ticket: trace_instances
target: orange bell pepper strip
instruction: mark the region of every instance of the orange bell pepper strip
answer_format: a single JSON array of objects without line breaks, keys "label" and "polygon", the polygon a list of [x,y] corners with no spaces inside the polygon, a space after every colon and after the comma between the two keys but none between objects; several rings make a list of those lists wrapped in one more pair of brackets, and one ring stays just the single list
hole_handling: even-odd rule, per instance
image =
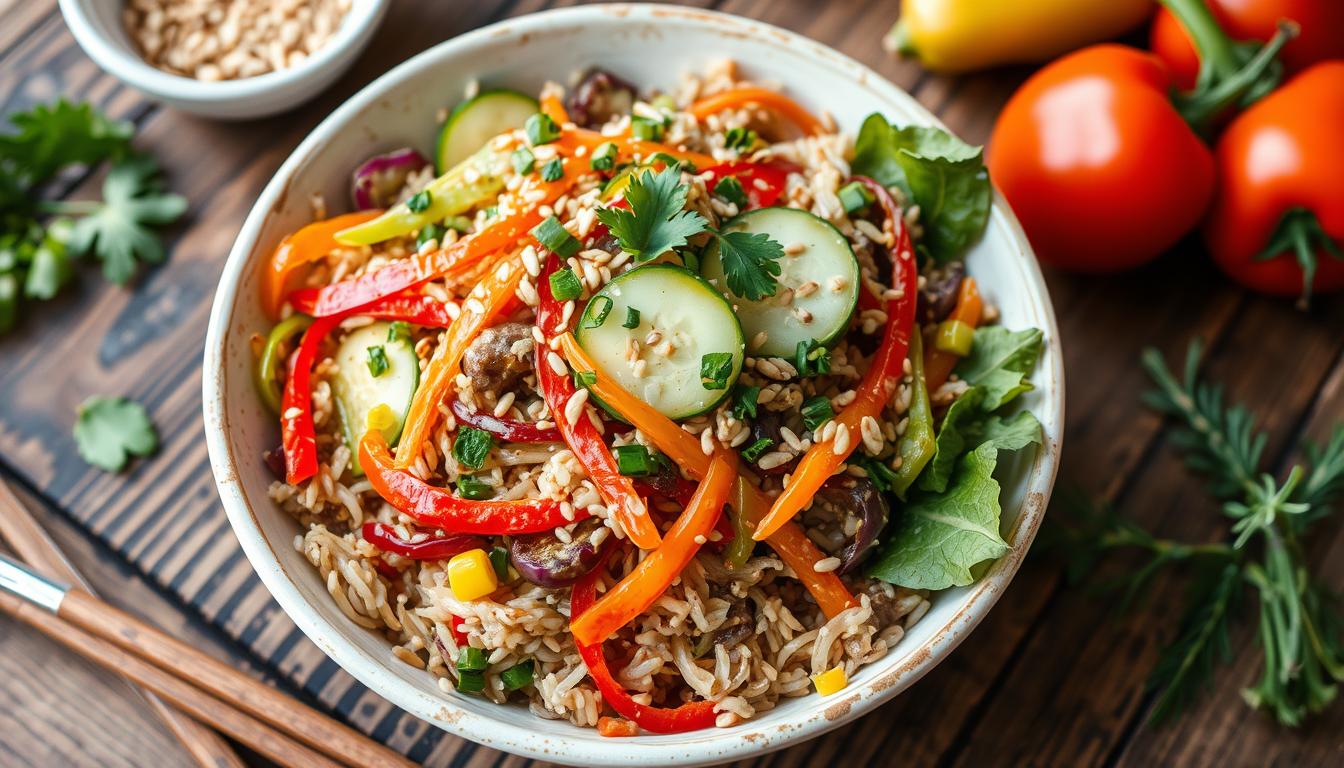
[{"label": "orange bell pepper strip", "polygon": [[[965,277],[960,284],[957,302],[947,320],[959,320],[974,329],[981,320],[983,303],[974,278]],[[924,362],[926,385],[931,394],[944,384],[961,358],[953,353],[938,350],[932,344],[928,344]]]},{"label": "orange bell pepper strip", "polygon": [[[696,437],[683,430],[663,414],[630,393],[598,369],[570,333],[559,336],[562,352],[576,370],[593,373],[595,378],[589,389],[636,427],[666,456],[694,476],[702,480],[708,475],[710,458],[704,454]],[[795,573],[829,618],[858,603],[835,573],[814,571],[814,565],[825,557],[799,526],[788,524],[779,528],[767,542]],[[754,526],[770,507],[770,498],[745,478],[738,476],[732,503],[744,520]]]},{"label": "orange bell pepper strip", "polygon": [[786,118],[796,126],[805,134],[815,136],[824,134],[826,131],[820,120],[795,101],[779,92],[757,87],[743,87],[722,92],[699,100],[692,104],[688,111],[698,119],[702,121],[709,116],[730,109],[740,108],[753,104],[766,108]]},{"label": "orange bell pepper strip", "polygon": [[298,268],[326,256],[333,250],[340,247],[334,236],[336,232],[367,221],[382,214],[382,210],[367,210],[337,216],[309,224],[284,238],[276,248],[263,274],[261,298],[264,310],[271,319],[278,319],[284,298],[289,291]]},{"label": "orange bell pepper strip", "polygon": [[427,366],[411,404],[397,450],[396,465],[398,469],[408,469],[420,455],[421,447],[440,415],[439,406],[448,396],[460,367],[461,358],[472,340],[498,316],[514,294],[524,273],[523,267],[507,257],[482,280],[470,295],[484,307],[483,313],[466,308],[472,301],[464,302],[463,311],[447,330],[446,336]]},{"label": "orange bell pepper strip", "polygon": [[758,541],[768,538],[812,501],[813,497],[860,443],[860,424],[865,417],[877,418],[896,392],[903,376],[911,335],[915,330],[915,313],[917,302],[917,266],[908,231],[897,217],[888,216],[893,226],[899,228],[895,247],[892,251],[894,282],[899,287],[897,297],[886,301],[887,323],[883,339],[857,392],[856,398],[835,417],[837,436],[845,429],[848,433],[848,445],[837,445],[837,437],[816,443],[801,459],[790,481],[756,529],[753,538]]},{"label": "orange bell pepper strip", "polygon": [[649,608],[663,594],[689,563],[713,529],[727,501],[737,474],[737,452],[720,447],[710,460],[708,472],[691,500],[664,537],[661,545],[646,555],[628,575],[608,591],[590,608],[571,620],[571,630],[577,642],[584,645],[598,644]]}]

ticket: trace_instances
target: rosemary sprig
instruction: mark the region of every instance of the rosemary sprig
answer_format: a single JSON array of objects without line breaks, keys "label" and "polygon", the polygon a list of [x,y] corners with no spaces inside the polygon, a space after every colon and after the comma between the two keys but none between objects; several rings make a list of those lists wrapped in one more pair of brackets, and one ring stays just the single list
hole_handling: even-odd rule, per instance
[{"label": "rosemary sprig", "polygon": [[1054,523],[1052,549],[1066,551],[1069,577],[1076,581],[1109,550],[1128,549],[1147,553],[1147,562],[1105,586],[1124,589],[1126,606],[1159,571],[1180,563],[1196,569],[1176,639],[1161,650],[1147,683],[1155,698],[1151,720],[1163,722],[1183,712],[1211,682],[1216,666],[1229,660],[1231,623],[1246,616],[1245,592],[1254,593],[1264,670],[1258,683],[1242,693],[1248,705],[1270,712],[1281,724],[1294,725],[1331,703],[1344,676],[1344,622],[1333,594],[1311,574],[1299,541],[1311,525],[1329,515],[1333,504],[1344,495],[1344,424],[1337,425],[1325,446],[1305,445],[1305,462],[1292,467],[1281,482],[1259,468],[1268,436],[1255,428],[1254,417],[1243,405],[1224,406],[1221,388],[1198,379],[1200,348],[1197,342],[1190,347],[1182,380],[1177,380],[1154,349],[1144,351],[1142,362],[1157,388],[1143,396],[1147,405],[1178,420],[1171,439],[1190,467],[1208,477],[1210,492],[1223,501],[1223,512],[1231,521],[1224,541],[1195,544],[1159,538],[1108,509],[1072,500],[1062,504]]}]

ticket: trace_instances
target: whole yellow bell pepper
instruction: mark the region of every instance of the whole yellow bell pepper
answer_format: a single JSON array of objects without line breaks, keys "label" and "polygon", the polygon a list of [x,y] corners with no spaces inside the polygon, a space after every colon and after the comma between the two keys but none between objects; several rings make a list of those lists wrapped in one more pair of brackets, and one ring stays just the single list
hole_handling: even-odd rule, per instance
[{"label": "whole yellow bell pepper", "polygon": [[1047,60],[1079,47],[1120,35],[1146,20],[1156,5],[1150,0],[915,0],[901,0],[901,16],[886,38],[887,48],[916,59],[931,70],[948,73],[969,71],[994,66]]}]

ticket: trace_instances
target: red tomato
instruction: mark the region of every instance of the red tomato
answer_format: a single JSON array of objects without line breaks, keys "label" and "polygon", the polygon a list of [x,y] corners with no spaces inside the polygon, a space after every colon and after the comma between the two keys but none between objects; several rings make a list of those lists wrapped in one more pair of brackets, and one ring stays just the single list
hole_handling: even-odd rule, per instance
[{"label": "red tomato", "polygon": [[[1267,42],[1274,34],[1279,19],[1289,19],[1301,25],[1299,35],[1285,46],[1280,56],[1288,73],[1295,73],[1317,62],[1344,57],[1344,0],[1203,0],[1224,31],[1234,40]],[[1199,67],[1199,58],[1188,35],[1175,16],[1165,7],[1160,7],[1155,17],[1150,32],[1150,49],[1164,61],[1173,73],[1177,87],[1187,91],[1194,86]]]},{"label": "red tomato", "polygon": [[990,174],[1015,210],[1039,258],[1049,264],[1078,271],[1109,272],[1136,266],[1154,258],[1198,224],[1213,193],[1214,174],[1211,154],[1170,102],[1171,78],[1164,65],[1151,54],[1120,45],[1100,45],[1081,50],[1051,63],[1034,74],[1009,101],[997,121],[987,154]]}]

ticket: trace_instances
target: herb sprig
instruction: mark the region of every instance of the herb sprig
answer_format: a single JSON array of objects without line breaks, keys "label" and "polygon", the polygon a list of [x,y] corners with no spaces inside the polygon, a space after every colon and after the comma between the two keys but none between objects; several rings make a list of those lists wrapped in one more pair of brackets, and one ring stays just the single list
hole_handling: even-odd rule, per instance
[{"label": "herb sprig", "polygon": [[[73,275],[69,257],[91,254],[102,262],[105,278],[124,284],[134,273],[137,262],[161,262],[164,250],[152,229],[175,221],[186,209],[185,198],[163,192],[158,182],[158,167],[150,157],[136,153],[130,144],[134,129],[130,123],[111,120],[88,104],[74,104],[62,100],[8,116],[13,131],[0,134],[0,258],[0,335],[15,325],[22,299],[50,300]],[[110,163],[101,201],[59,201],[43,199],[43,188],[63,171],[76,166],[90,168]]]},{"label": "herb sprig", "polygon": [[1156,573],[1170,565],[1183,565],[1195,571],[1175,640],[1162,649],[1146,683],[1155,697],[1151,719],[1158,724],[1179,715],[1209,686],[1218,665],[1231,661],[1229,633],[1234,622],[1247,619],[1247,593],[1254,594],[1263,667],[1260,680],[1242,693],[1248,705],[1271,713],[1282,725],[1296,725],[1331,702],[1344,675],[1344,621],[1331,591],[1310,572],[1301,541],[1310,526],[1328,515],[1344,493],[1344,424],[1337,425],[1325,446],[1304,446],[1305,461],[1290,468],[1282,481],[1260,469],[1267,436],[1255,427],[1253,415],[1242,405],[1224,406],[1221,388],[1198,379],[1200,348],[1196,342],[1189,349],[1182,379],[1177,380],[1154,349],[1145,352],[1141,362],[1157,387],[1143,397],[1147,405],[1178,420],[1171,439],[1190,467],[1208,477],[1210,492],[1223,502],[1223,512],[1231,521],[1224,541],[1196,544],[1159,538],[1109,510],[1083,502],[1064,503],[1053,528],[1053,548],[1067,553],[1070,578],[1079,579],[1105,553],[1124,548],[1147,553],[1147,563],[1106,586],[1125,589],[1128,603]]},{"label": "herb sprig", "polygon": [[784,255],[783,246],[763,233],[723,232],[712,227],[698,211],[685,210],[689,187],[681,181],[681,171],[668,167],[657,172],[645,171],[632,179],[624,194],[628,208],[610,207],[598,210],[597,217],[617,239],[622,249],[634,256],[637,263],[648,261],[670,251],[687,246],[692,237],[709,231],[719,247],[728,289],[734,294],[752,301],[776,294],[781,267],[778,262]]}]

